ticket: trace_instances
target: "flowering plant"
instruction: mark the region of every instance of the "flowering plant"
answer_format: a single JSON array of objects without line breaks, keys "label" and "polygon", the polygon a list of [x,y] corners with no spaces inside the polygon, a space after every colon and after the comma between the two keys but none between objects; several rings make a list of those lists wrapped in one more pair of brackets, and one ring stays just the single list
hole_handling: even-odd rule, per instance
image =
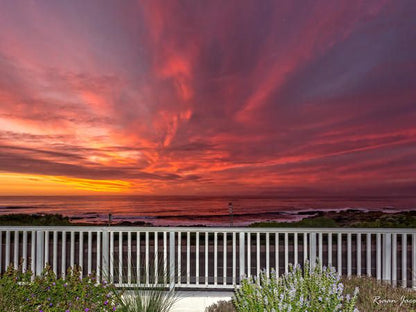
[{"label": "flowering plant", "polygon": [[258,277],[249,277],[242,280],[241,287],[236,289],[233,302],[238,312],[308,312],[359,312],[355,307],[358,293],[358,289],[356,289],[353,295],[348,294],[344,294],[344,287],[340,280],[340,276],[336,273],[334,268],[330,267],[323,267],[318,264],[312,268],[306,261],[303,269],[299,266],[291,267],[289,272],[281,277],[277,277],[276,273],[273,269],[269,277],[267,277],[266,272],[262,271]]},{"label": "flowering plant", "polygon": [[116,311],[116,302],[114,295],[113,286],[104,281],[98,283],[94,274],[81,278],[80,267],[69,268],[65,279],[58,278],[49,266],[46,267],[41,275],[34,277],[31,271],[23,273],[21,269],[15,270],[11,265],[0,279],[0,311],[60,312],[99,312]]}]

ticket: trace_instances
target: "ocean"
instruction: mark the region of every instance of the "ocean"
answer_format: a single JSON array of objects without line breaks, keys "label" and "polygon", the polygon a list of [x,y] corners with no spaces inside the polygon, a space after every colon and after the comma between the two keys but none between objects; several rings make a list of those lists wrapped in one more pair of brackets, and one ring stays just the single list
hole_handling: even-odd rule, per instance
[{"label": "ocean", "polygon": [[179,196],[1,196],[0,201],[0,215],[21,213],[28,214],[59,214],[70,217],[73,222],[80,222],[94,224],[108,221],[108,214],[111,213],[114,223],[125,221],[133,222],[140,221],[146,222],[156,226],[191,226],[195,225],[212,226],[229,226],[232,222],[233,226],[244,226],[254,222],[267,221],[296,221],[308,216],[312,216],[318,211],[340,211],[352,209],[367,211],[382,211],[388,213],[403,211],[416,210],[416,197],[361,197],[357,198],[339,197],[246,197],[242,196],[224,197]]}]

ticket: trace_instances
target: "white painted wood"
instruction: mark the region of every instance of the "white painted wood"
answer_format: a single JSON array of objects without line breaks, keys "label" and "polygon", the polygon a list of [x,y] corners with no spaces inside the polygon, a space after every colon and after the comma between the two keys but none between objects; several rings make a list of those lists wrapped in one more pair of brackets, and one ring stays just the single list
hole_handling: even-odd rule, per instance
[{"label": "white painted wood", "polygon": [[[57,274],[57,269],[58,263],[57,265],[58,247],[58,233],[59,232],[55,231],[53,233],[53,270],[56,276]],[[34,255],[34,231],[32,231],[32,243],[31,241],[32,249],[32,253],[30,254]],[[30,267],[34,268],[34,264],[35,258],[36,257],[32,256],[32,266]]]},{"label": "white painted wood", "polygon": [[223,285],[227,285],[227,251],[228,253],[227,244],[227,232],[223,232]]},{"label": "white painted wood", "polygon": [[337,273],[340,275],[342,275],[342,233],[338,233],[337,248]]},{"label": "white painted wood", "polygon": [[382,234],[378,233],[376,235],[376,278],[377,280],[381,280],[382,273],[381,260],[381,235]]},{"label": "white painted wood", "polygon": [[356,239],[357,260],[356,258],[357,264],[357,273],[356,271],[357,276],[361,276],[361,258],[362,254],[361,247],[361,239],[362,241],[361,233],[358,233],[356,237],[357,241]]},{"label": "white painted wood", "polygon": [[402,276],[402,287],[407,287],[407,234],[401,234],[402,236],[402,241],[401,245],[402,249],[402,270],[401,268]]},{"label": "white painted wood", "polygon": [[353,234],[349,233],[347,235],[347,275],[349,278],[352,274],[352,235]]},{"label": "white painted wood", "polygon": [[218,272],[217,274],[218,266],[218,245],[217,247],[218,234],[216,231],[214,234],[214,285],[217,285],[218,281]]},{"label": "white painted wood", "polygon": [[372,276],[371,267],[372,258],[371,260],[372,245],[371,238],[371,233],[367,233],[366,236],[366,262],[367,272],[367,276],[370,277]]},{"label": "white painted wood", "polygon": [[332,244],[332,233],[328,233],[328,266],[332,266],[332,253],[333,249]]}]

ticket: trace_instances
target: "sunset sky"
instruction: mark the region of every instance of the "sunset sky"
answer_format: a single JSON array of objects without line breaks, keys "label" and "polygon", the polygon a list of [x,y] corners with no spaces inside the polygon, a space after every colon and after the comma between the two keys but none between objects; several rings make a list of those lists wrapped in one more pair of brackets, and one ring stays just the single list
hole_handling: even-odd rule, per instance
[{"label": "sunset sky", "polygon": [[313,194],[317,193],[390,195],[416,194],[416,0],[276,1],[201,1],[92,1],[0,0],[0,195],[131,194]]}]

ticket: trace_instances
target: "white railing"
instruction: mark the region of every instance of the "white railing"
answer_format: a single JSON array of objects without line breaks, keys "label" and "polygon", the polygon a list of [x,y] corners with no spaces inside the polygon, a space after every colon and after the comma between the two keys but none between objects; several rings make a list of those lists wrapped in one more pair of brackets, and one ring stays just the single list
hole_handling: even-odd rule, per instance
[{"label": "white railing", "polygon": [[15,227],[0,227],[0,274],[11,264],[17,269],[20,263],[23,271],[30,267],[36,274],[40,274],[47,262],[58,276],[64,276],[68,266],[80,265],[84,275],[96,272],[98,279],[108,279],[120,287],[134,284],[147,285],[151,283],[161,283],[182,288],[232,288],[238,285],[242,276],[257,275],[262,269],[269,275],[273,267],[280,274],[288,272],[290,264],[303,263],[307,258],[314,264],[318,258],[323,265],[333,265],[338,273],[346,275],[366,275],[406,287],[416,287],[416,229],[361,229],[355,228],[331,229],[309,228],[186,228],[164,227]]}]

